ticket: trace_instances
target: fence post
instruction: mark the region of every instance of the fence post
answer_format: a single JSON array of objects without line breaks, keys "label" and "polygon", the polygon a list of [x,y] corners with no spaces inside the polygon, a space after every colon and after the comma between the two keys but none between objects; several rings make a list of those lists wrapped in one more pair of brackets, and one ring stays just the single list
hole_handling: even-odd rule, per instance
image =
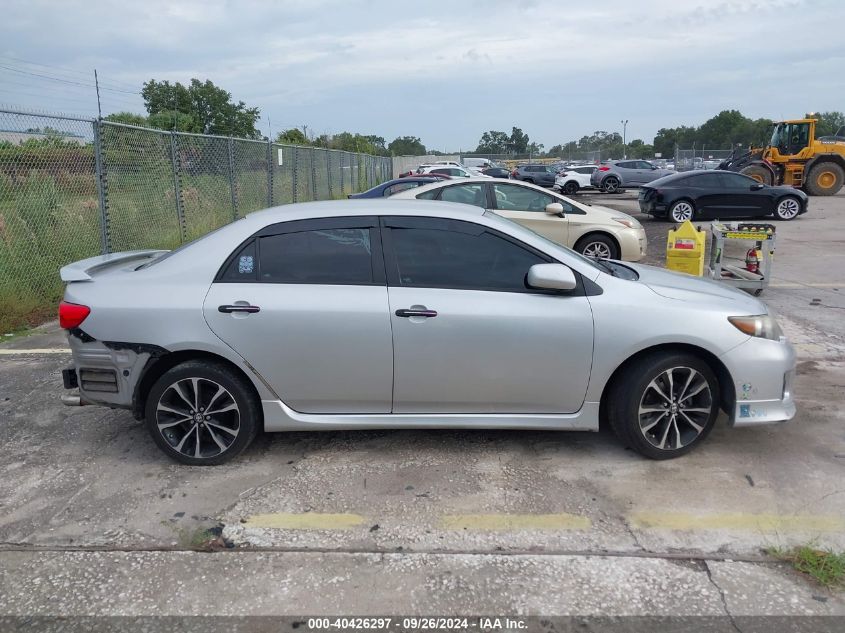
[{"label": "fence post", "polygon": [[331,172],[331,151],[328,149],[325,150],[326,162],[326,175],[328,190],[329,200],[334,198],[333,192]]},{"label": "fence post", "polygon": [[101,133],[102,121],[100,118],[93,121],[95,163],[97,192],[100,211],[101,229],[101,250],[103,255],[107,254],[111,252],[109,221],[107,187],[107,177],[102,152],[102,137]]},{"label": "fence post", "polygon": [[235,172],[234,149],[234,139],[230,137],[228,140],[228,154],[229,174],[231,198],[233,213],[233,220],[238,220],[238,199]]},{"label": "fence post", "polygon": [[346,195],[345,188],[344,169],[343,171],[344,164],[344,160],[345,152],[341,152],[339,155],[339,161],[340,183],[341,194],[344,198]]},{"label": "fence post", "polygon": [[184,243],[187,239],[187,228],[182,199],[181,174],[178,143],[175,132],[170,132],[171,146],[171,157],[174,182],[174,190],[177,215],[180,226],[181,240]]},{"label": "fence post", "polygon": [[268,171],[267,180],[268,188],[267,201],[268,207],[273,207],[273,171],[274,173],[273,164],[273,154],[272,141],[268,139],[267,150]]},{"label": "fence post", "polygon": [[310,157],[311,179],[311,200],[317,200],[318,198],[316,183],[316,172],[315,159],[316,149],[313,148],[309,150]]},{"label": "fence post", "polygon": [[293,170],[292,187],[292,202],[297,204],[298,198],[298,162],[299,146],[294,146],[293,164],[292,166]]}]

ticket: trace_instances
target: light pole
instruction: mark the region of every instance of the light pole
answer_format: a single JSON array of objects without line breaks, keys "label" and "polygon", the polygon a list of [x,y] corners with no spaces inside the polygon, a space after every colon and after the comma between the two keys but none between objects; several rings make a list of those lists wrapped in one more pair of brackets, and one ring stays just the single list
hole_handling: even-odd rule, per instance
[{"label": "light pole", "polygon": [[620,122],[623,126],[623,159],[627,159],[626,133],[627,123],[628,125],[628,120],[621,120]]}]

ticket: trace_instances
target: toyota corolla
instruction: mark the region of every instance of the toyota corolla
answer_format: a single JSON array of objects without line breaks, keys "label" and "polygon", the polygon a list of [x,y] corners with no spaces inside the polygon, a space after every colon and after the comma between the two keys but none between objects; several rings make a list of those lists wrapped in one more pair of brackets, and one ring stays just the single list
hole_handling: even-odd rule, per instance
[{"label": "toyota corolla", "polygon": [[713,282],[647,266],[586,258],[490,211],[459,203],[388,200],[353,200],[292,205],[257,212],[173,251],[137,251],[96,257],[71,264],[60,270],[67,289],[58,313],[73,351],[73,366],[63,372],[67,403],[126,408],[145,423],[154,441],[168,455],[185,464],[219,464],[243,452],[259,431],[401,428],[494,428],[596,430],[605,418],[623,442],[649,458],[662,459],[686,454],[708,435],[722,409],[730,425],[743,426],[786,421],[796,413],[792,392],[795,353],[764,304],[747,294]]}]

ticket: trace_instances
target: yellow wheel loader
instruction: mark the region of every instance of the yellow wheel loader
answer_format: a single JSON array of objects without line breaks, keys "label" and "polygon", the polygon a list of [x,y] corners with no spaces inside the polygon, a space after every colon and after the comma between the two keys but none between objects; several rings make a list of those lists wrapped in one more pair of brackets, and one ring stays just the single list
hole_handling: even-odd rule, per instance
[{"label": "yellow wheel loader", "polygon": [[719,165],[719,169],[725,169],[745,174],[764,184],[786,185],[804,189],[810,195],[822,196],[833,195],[840,191],[845,181],[845,126],[834,135],[815,138],[816,118],[775,122],[771,140],[765,148],[754,148],[740,155],[734,154]]}]

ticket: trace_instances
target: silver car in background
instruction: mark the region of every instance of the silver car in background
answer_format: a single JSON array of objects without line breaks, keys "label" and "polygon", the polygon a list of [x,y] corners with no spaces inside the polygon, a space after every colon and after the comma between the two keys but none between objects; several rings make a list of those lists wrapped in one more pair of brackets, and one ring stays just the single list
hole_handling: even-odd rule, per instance
[{"label": "silver car in background", "polygon": [[625,187],[636,187],[650,182],[659,178],[676,172],[669,169],[662,169],[645,160],[611,160],[602,164],[591,174],[590,181],[592,186],[608,193],[615,193]]},{"label": "silver car in background", "polygon": [[403,428],[510,428],[596,431],[605,418],[625,444],[655,460],[683,455],[708,435],[721,408],[734,426],[788,421],[796,412],[791,387],[796,356],[764,304],[753,297],[717,283],[646,266],[588,259],[494,213],[459,203],[387,200],[351,200],[290,205],[254,213],[174,251],[138,251],[91,258],[61,268],[67,291],[58,313],[73,353],[73,366],[62,373],[66,387],[79,393],[62,398],[69,404],[94,404],[131,410],[166,454],[185,464],[219,464],[241,453],[259,431]]}]

